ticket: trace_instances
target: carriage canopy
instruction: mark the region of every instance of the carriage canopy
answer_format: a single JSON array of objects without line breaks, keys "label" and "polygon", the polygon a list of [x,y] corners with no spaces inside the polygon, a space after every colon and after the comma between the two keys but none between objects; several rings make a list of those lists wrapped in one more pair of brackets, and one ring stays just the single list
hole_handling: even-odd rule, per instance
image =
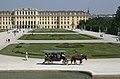
[{"label": "carriage canopy", "polygon": [[42,52],[47,53],[59,53],[63,52],[64,53],[66,51],[62,50],[45,50]]}]

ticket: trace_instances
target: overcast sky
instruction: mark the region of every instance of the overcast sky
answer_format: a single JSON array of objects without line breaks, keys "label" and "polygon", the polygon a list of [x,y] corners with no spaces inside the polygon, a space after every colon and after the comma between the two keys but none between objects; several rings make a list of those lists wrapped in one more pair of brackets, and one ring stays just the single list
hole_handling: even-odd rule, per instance
[{"label": "overcast sky", "polygon": [[120,6],[120,0],[0,0],[0,10],[12,10],[16,8],[38,8],[40,10],[80,10],[87,11],[88,7],[90,11],[90,13],[99,14],[112,14],[116,12],[118,6]]}]

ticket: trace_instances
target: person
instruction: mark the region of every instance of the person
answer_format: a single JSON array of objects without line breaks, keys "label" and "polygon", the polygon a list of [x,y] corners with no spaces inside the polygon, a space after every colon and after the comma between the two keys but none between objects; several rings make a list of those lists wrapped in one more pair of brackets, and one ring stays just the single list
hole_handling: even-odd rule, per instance
[{"label": "person", "polygon": [[119,40],[117,37],[116,39],[117,43]]},{"label": "person", "polygon": [[65,55],[62,51],[61,53],[61,57],[64,59],[65,59]]},{"label": "person", "polygon": [[45,52],[45,58],[49,57],[48,56],[47,52],[46,54]]},{"label": "person", "polygon": [[58,57],[60,60],[61,55],[60,57],[60,53],[58,53],[57,55],[57,59]]},{"label": "person", "polygon": [[6,44],[8,41],[8,39],[6,39]]},{"label": "person", "polygon": [[10,42],[10,39],[7,39],[8,43]]},{"label": "person", "polygon": [[26,52],[25,55],[25,60],[28,60],[28,52]]}]

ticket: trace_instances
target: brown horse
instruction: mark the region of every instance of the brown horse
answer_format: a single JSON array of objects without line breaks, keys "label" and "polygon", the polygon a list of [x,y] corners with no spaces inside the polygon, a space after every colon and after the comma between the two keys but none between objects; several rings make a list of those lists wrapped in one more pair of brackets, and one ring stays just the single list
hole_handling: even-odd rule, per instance
[{"label": "brown horse", "polygon": [[71,65],[74,60],[74,64],[77,64],[76,60],[80,60],[80,63],[78,64],[81,64],[83,59],[86,59],[87,61],[87,56],[82,54],[76,54],[72,56],[71,59]]}]

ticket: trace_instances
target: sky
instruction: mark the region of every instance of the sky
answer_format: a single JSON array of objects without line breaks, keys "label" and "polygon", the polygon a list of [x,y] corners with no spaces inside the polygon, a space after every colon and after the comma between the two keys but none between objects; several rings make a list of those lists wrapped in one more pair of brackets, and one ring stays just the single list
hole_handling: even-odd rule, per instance
[{"label": "sky", "polygon": [[120,0],[0,0],[0,11],[5,10],[12,10],[18,8],[36,8],[43,11],[44,10],[68,10],[87,11],[89,7],[90,13],[97,14],[112,14],[116,13],[117,7],[120,6]]}]

